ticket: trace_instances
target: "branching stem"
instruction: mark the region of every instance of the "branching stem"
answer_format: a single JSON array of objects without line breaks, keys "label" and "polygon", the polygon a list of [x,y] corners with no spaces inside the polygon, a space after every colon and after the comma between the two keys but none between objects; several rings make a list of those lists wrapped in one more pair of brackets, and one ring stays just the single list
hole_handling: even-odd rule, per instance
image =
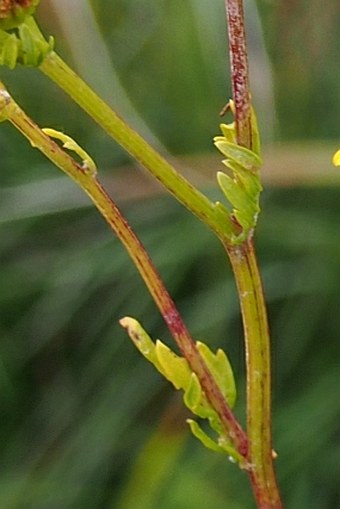
[{"label": "branching stem", "polygon": [[[0,82],[0,121],[8,119],[28,140],[77,183],[88,195],[127,250],[150,292],[182,354],[198,377],[208,400],[219,415],[226,432],[238,452],[245,460],[241,466],[248,471],[257,503],[259,509],[283,509],[276,482],[273,461],[271,428],[270,343],[264,295],[251,235],[243,244],[236,246],[231,242],[234,225],[225,207],[217,206],[185,179],[140,136],[130,127],[73,72],[54,51],[49,51],[39,69],[56,83],[116,141],[140,163],[180,201],[214,231],[223,243],[231,262],[237,285],[241,307],[245,336],[247,376],[247,436],[231,411],[199,352],[149,256],[116,205],[111,199],[96,176],[91,174],[64,151],[33,122],[19,107]],[[237,140],[239,145],[252,149],[249,78],[242,0],[225,0],[228,20],[228,29]],[[31,23],[38,39],[41,35],[38,28]]]},{"label": "branching stem", "polygon": [[137,161],[144,167],[160,182],[185,206],[190,210],[223,239],[230,229],[228,215],[219,208],[189,182],[133,129],[122,119],[56,54],[53,50],[44,60],[39,68],[45,74],[63,90],[86,112],[117,142]]},{"label": "branching stem", "polygon": [[240,465],[246,469],[248,465],[247,457],[248,447],[246,435],[228,405],[220,390],[202,358],[173,301],[164,285],[158,272],[143,245],[131,228],[119,209],[109,196],[98,179],[94,174],[87,171],[37,126],[16,103],[9,94],[3,84],[0,81],[0,119],[9,121],[37,148],[49,159],[77,183],[87,194],[124,246],[132,259],[162,315],[169,329],[181,352],[188,362],[191,368],[197,375],[208,400],[219,415],[226,432],[239,454],[244,458],[244,463]]}]

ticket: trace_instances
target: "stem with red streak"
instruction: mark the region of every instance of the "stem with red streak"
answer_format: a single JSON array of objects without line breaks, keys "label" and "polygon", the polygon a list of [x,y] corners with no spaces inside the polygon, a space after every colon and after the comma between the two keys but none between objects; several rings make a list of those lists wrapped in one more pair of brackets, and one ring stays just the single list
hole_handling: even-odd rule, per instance
[{"label": "stem with red streak", "polygon": [[[255,498],[259,509],[282,509],[282,504],[274,472],[271,429],[271,402],[270,339],[264,293],[256,258],[252,235],[242,244],[236,247],[226,242],[225,247],[231,262],[237,286],[243,322],[246,356],[247,384],[247,431],[249,450],[249,459],[252,466],[250,477]],[[243,4],[242,0],[226,0],[226,7],[228,26],[230,60],[232,79],[233,97],[235,105],[235,121],[238,144],[247,148],[252,148],[249,72],[246,42]]]},{"label": "stem with red streak", "polygon": [[90,174],[36,125],[14,101],[0,81],[0,119],[9,121],[37,148],[49,159],[77,183],[87,194],[124,246],[132,259],[162,315],[169,329],[181,352],[188,362],[192,370],[196,373],[207,398],[220,417],[224,427],[226,435],[230,438],[240,456],[244,458],[244,467],[248,465],[247,458],[248,447],[245,433],[229,407],[218,386],[203,360],[172,299],[164,285],[158,272],[143,245],[131,228],[119,209],[107,193],[98,179],[94,175]]}]

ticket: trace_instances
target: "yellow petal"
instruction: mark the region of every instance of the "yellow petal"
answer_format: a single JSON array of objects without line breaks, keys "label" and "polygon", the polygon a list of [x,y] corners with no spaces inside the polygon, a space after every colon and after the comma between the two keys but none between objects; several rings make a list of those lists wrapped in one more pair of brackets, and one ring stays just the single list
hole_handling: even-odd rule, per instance
[{"label": "yellow petal", "polygon": [[340,150],[338,150],[333,156],[332,161],[335,166],[340,166]]}]

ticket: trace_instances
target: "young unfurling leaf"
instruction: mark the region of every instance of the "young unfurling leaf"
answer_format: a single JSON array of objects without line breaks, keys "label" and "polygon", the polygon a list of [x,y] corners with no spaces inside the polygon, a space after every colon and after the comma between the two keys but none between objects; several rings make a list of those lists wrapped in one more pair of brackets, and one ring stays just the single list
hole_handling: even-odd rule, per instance
[{"label": "young unfurling leaf", "polygon": [[[251,133],[252,145],[252,150],[238,145],[235,129],[235,123],[221,125],[221,129],[223,136],[218,136],[214,138],[215,145],[226,158],[222,163],[231,171],[230,175],[222,172],[217,172],[217,179],[220,187],[227,199],[233,208],[231,215],[237,222],[241,229],[239,233],[231,237],[232,243],[237,244],[243,242],[251,233],[256,224],[258,215],[260,210],[259,203],[259,198],[262,188],[259,177],[259,170],[262,164],[260,154],[260,142],[255,113],[252,108],[251,117],[252,129]],[[230,101],[230,109],[234,113],[234,106],[232,101]]]},{"label": "young unfurling leaf", "polygon": [[214,138],[214,143],[218,150],[230,160],[239,164],[243,168],[247,170],[256,174],[261,166],[262,163],[260,157],[254,152],[246,148],[230,142],[225,139],[225,137],[218,136]]},{"label": "young unfurling leaf", "polygon": [[47,128],[43,128],[42,130],[44,133],[52,138],[58,139],[63,142],[63,147],[67,149],[75,152],[82,160],[82,167],[86,173],[90,175],[95,176],[97,172],[96,164],[86,151],[79,146],[71,137],[53,129]]}]

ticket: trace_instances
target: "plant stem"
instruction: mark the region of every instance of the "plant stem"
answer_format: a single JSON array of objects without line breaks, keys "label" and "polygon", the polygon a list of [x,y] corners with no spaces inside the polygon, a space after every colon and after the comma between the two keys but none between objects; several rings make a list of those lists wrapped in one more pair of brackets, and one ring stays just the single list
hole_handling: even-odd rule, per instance
[{"label": "plant stem", "polygon": [[252,240],[249,240],[240,246],[226,247],[236,280],[241,307],[245,339],[247,378],[247,431],[249,443],[249,457],[252,467],[250,475],[258,507],[262,509],[279,509],[283,507],[281,502],[274,471],[271,431],[271,376],[270,341],[268,323],[263,289]]},{"label": "plant stem", "polygon": [[197,375],[208,399],[219,415],[227,434],[232,441],[240,455],[245,458],[244,467],[248,464],[246,457],[248,452],[247,437],[226,402],[217,385],[200,355],[195,344],[178,311],[172,299],[164,285],[158,272],[142,244],[130,227],[115,204],[108,195],[98,180],[94,180],[94,184],[85,189],[93,202],[125,247],[149,290],[182,354],[187,360],[191,368]]},{"label": "plant stem", "polygon": [[119,209],[109,196],[96,176],[88,171],[78,163],[35,124],[16,103],[9,94],[3,84],[0,81],[0,120],[9,120],[30,142],[32,146],[38,148],[43,154],[77,183],[87,194],[124,246],[132,259],[162,315],[169,329],[181,352],[188,362],[191,368],[197,375],[208,400],[219,415],[224,426],[226,435],[230,438],[240,456],[245,459],[241,466],[245,468],[249,465],[247,459],[248,448],[247,437],[228,405],[220,390],[202,358],[173,301],[164,285],[158,272],[143,245],[131,228]]},{"label": "plant stem", "polygon": [[241,145],[251,149],[251,136],[250,103],[249,73],[246,43],[243,2],[242,0],[225,0],[226,9],[228,24],[229,50],[232,81],[232,89],[236,112],[235,117],[236,128],[238,143]]},{"label": "plant stem", "polygon": [[230,231],[230,223],[227,212],[218,207],[175,170],[173,166],[169,163],[136,132],[129,126],[61,59],[53,50],[45,58],[39,69],[58,85],[62,89],[85,111],[116,141],[160,182],[184,205],[212,229],[220,238],[224,238]]},{"label": "plant stem", "polygon": [[[276,480],[273,462],[271,427],[271,378],[270,339],[264,294],[256,258],[252,235],[241,245],[235,246],[225,243],[225,247],[231,262],[237,286],[243,322],[246,357],[247,385],[247,434],[249,442],[249,458],[253,469],[249,472],[254,493],[259,509],[279,509],[283,508]],[[250,103],[249,76],[243,5],[243,0],[225,0],[228,25],[230,62],[231,66],[233,97],[235,105],[235,120],[238,144],[252,149],[252,134]]]}]

